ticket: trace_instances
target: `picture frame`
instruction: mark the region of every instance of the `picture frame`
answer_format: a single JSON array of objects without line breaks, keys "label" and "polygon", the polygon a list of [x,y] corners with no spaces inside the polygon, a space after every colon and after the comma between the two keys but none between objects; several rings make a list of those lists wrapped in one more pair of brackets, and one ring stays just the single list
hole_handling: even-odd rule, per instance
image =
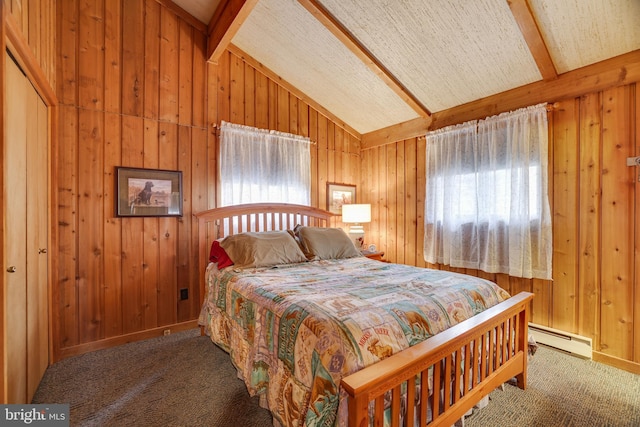
[{"label": "picture frame", "polygon": [[182,171],[125,167],[116,167],[116,217],[179,217],[183,216]]},{"label": "picture frame", "polygon": [[356,203],[356,186],[354,185],[335,183],[327,183],[327,210],[335,214],[340,215],[342,212],[342,204],[352,204]]}]

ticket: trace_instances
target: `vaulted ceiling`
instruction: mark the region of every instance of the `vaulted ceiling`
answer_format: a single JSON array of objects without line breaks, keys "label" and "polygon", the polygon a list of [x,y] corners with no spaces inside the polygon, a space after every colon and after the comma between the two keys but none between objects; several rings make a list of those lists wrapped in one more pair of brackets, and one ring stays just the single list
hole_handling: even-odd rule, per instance
[{"label": "vaulted ceiling", "polygon": [[563,84],[562,76],[617,56],[637,63],[640,56],[640,0],[172,0],[179,6],[209,27],[208,56],[213,62],[229,47],[245,53],[282,78],[364,137],[394,126],[426,128],[439,112],[448,111],[524,87],[540,88],[542,83]]}]

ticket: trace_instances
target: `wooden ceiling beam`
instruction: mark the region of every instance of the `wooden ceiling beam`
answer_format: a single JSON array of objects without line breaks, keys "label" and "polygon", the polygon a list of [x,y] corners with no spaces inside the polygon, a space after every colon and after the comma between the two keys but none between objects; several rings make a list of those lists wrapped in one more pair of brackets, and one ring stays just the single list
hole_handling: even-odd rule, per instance
[{"label": "wooden ceiling beam", "polygon": [[557,78],[558,74],[552,60],[534,16],[529,5],[528,0],[506,0],[533,57],[544,80],[552,80]]},{"label": "wooden ceiling beam", "polygon": [[[640,82],[640,49],[559,75],[557,79],[550,81],[540,81],[432,114],[430,123],[427,130],[434,130],[468,121],[481,119],[505,112],[545,102],[555,102],[623,85]],[[380,130],[368,133],[362,135],[362,149],[371,148],[393,142],[425,135],[425,119],[419,118]]]},{"label": "wooden ceiling beam", "polygon": [[247,18],[259,0],[222,0],[216,9],[208,25],[207,52],[207,56],[210,62],[216,63],[228,46],[235,35]]},{"label": "wooden ceiling beam", "polygon": [[425,135],[429,129],[432,122],[432,116],[429,117],[413,119],[405,122],[390,126],[374,131],[362,135],[361,144],[362,149],[371,148]]},{"label": "wooden ceiling beam", "polygon": [[326,9],[316,0],[299,0],[297,1],[320,22],[353,53],[364,63],[400,97],[405,102],[422,117],[428,117],[431,113],[388,69],[384,67],[376,57],[369,51]]}]

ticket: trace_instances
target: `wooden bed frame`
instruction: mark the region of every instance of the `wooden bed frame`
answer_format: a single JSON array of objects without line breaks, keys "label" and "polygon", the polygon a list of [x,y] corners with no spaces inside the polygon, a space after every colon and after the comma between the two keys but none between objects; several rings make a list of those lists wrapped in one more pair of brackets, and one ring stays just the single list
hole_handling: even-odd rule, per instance
[{"label": "wooden bed frame", "polygon": [[[452,425],[494,389],[515,376],[519,388],[526,389],[529,307],[534,294],[523,292],[420,343],[342,379],[341,385],[348,394],[348,426],[383,425],[385,393],[391,400],[391,426],[400,425],[402,388],[406,389],[406,406],[409,416],[404,421],[407,426],[421,426]],[[227,235],[250,231],[263,231],[292,229],[298,224],[321,227],[328,227],[334,214],[312,207],[299,205],[262,203],[231,206],[213,209],[195,214],[198,220],[199,248],[200,295],[203,300],[205,293],[205,271],[212,242]],[[416,377],[420,377],[423,385],[427,383],[430,374],[434,389],[430,395],[416,392]],[[432,413],[427,421],[427,407],[432,408]],[[371,412],[374,419],[369,420]]]}]

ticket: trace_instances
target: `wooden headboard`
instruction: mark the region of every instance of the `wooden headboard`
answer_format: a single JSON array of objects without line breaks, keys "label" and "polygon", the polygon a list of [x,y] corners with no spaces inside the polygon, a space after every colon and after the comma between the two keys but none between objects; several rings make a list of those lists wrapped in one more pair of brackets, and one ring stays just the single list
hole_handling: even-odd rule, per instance
[{"label": "wooden headboard", "polygon": [[194,214],[198,221],[198,259],[200,294],[200,299],[204,298],[205,280],[205,271],[208,264],[209,252],[213,241],[229,235],[250,231],[267,231],[292,229],[299,224],[307,226],[322,227],[330,227],[330,220],[336,214],[320,209],[303,205],[279,203],[255,203],[230,206],[212,209]]}]

